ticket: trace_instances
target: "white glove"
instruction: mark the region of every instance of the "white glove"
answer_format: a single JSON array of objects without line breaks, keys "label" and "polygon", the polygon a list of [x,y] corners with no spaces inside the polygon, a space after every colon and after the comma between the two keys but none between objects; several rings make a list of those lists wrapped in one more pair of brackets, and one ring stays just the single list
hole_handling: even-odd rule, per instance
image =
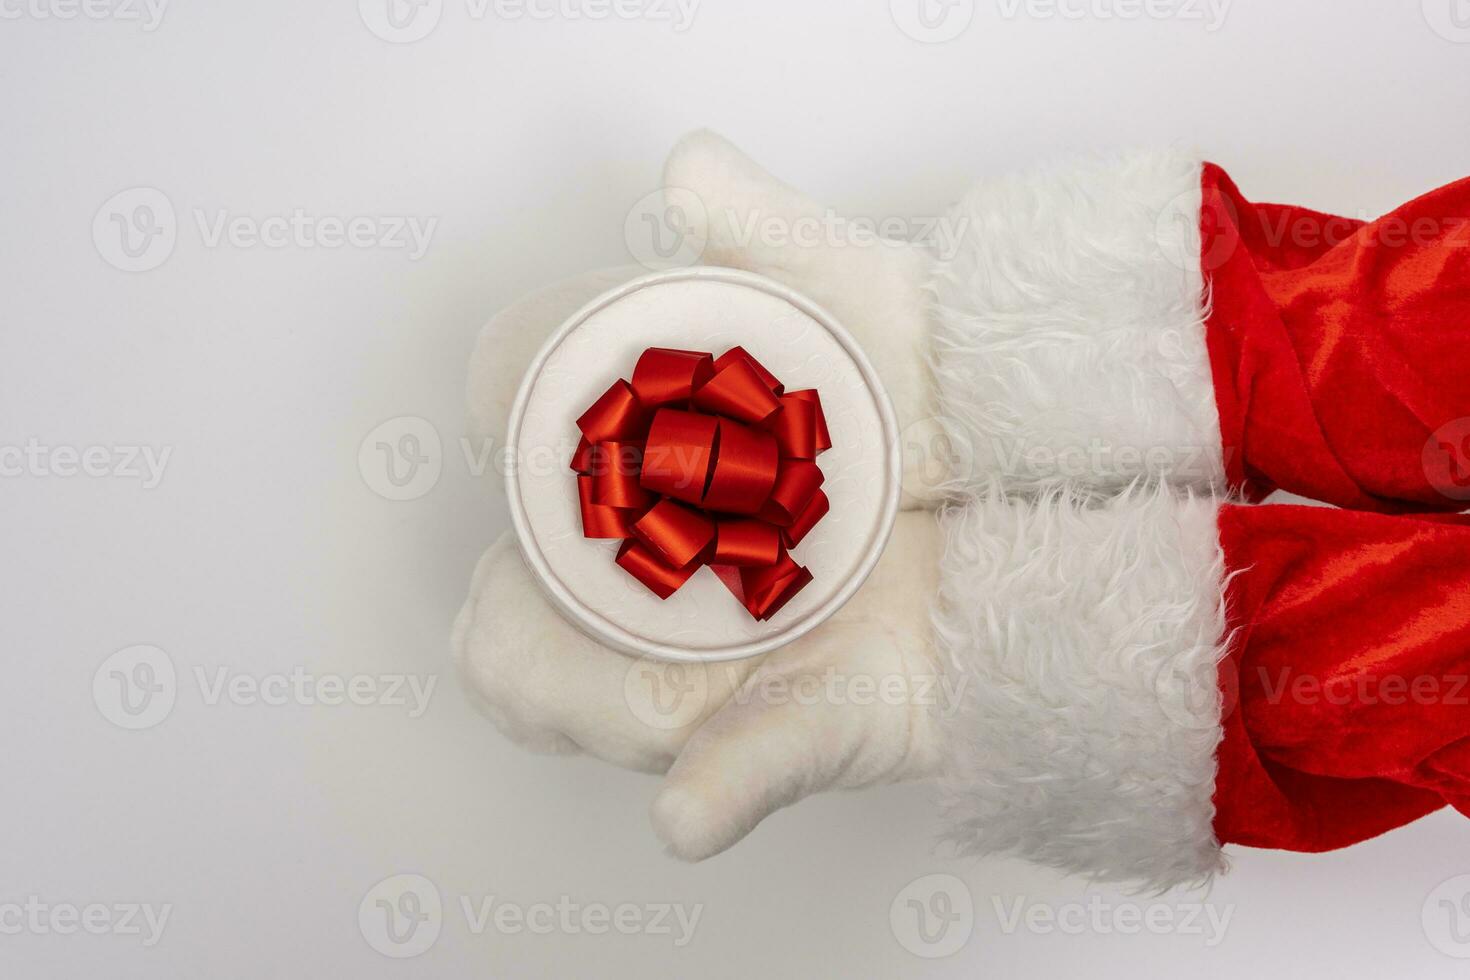
[{"label": "white glove", "polygon": [[[936,591],[937,527],[928,511],[901,513],[892,541],[872,577],[854,599],[821,628],[770,655],[727,664],[687,665],[640,661],[602,647],[564,621],[542,596],[509,533],[482,556],[453,633],[453,652],[469,691],[504,734],[533,750],[555,753],[585,751],[631,770],[669,773],[652,809],[654,827],[676,855],[693,860],[732,846],[770,812],[826,788],[858,786],[931,774],[938,763],[935,717],[944,683],[929,642],[928,607]],[[919,247],[903,243],[770,249],[736,246],[724,220],[714,221],[703,261],[743,268],[778,278],[827,306],[851,330],[884,376],[903,426],[927,411],[919,293],[925,265]],[[468,394],[471,435],[500,439],[523,370],[548,333],[586,301],[643,270],[623,269],[594,273],[558,284],[514,304],[487,324],[471,363]],[[718,136],[697,132],[680,143],[669,160],[666,184],[692,190],[723,218],[751,212],[788,221],[824,213],[819,206],[771,178]]]}]

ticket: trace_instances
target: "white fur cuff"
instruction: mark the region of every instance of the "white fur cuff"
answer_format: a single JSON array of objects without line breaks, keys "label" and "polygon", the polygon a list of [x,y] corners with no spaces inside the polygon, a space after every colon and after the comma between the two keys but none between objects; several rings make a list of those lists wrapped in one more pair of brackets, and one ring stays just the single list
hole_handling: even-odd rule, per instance
[{"label": "white fur cuff", "polygon": [[938,648],[965,681],[960,709],[946,722],[944,798],[948,837],[965,853],[1013,855],[1100,880],[1132,881],[1161,888],[1208,879],[1222,864],[1212,827],[1215,752],[1221,737],[1217,660],[1224,650],[1223,557],[1217,538],[1216,503],[1152,492],[1126,494],[1094,509],[1055,493],[1027,505],[994,498],[945,512],[940,597],[934,618]]},{"label": "white fur cuff", "polygon": [[1167,150],[1112,159],[1088,159],[979,183],[954,208],[950,222],[966,231],[954,254],[936,258],[929,290],[934,303],[933,370],[961,490],[994,485],[1026,492],[1070,483],[1117,490],[1144,476],[1207,491],[1224,485],[1219,426],[1204,332],[1205,303],[1200,261],[1201,162],[1192,156]]}]

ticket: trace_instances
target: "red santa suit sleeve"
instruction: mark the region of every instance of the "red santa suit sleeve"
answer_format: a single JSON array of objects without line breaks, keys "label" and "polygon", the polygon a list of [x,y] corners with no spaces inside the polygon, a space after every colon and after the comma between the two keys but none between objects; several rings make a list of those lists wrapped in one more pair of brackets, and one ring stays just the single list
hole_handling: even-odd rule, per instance
[{"label": "red santa suit sleeve", "polygon": [[989,497],[947,512],[935,637],[959,679],[961,709],[946,721],[945,800],[950,838],[965,852],[1012,854],[1088,876],[1164,887],[1201,880],[1222,869],[1227,844],[1321,852],[1373,837],[1448,804],[1470,813],[1470,518],[1351,513],[1316,507],[1225,504],[1158,491],[1127,493],[1101,504],[1058,492],[1028,502]]},{"label": "red santa suit sleeve", "polygon": [[936,257],[930,288],[933,301],[933,365],[943,423],[955,448],[959,489],[1037,490],[1077,483],[1114,490],[1143,477],[1210,492],[1235,491],[1257,500],[1277,488],[1344,507],[1387,512],[1450,511],[1470,506],[1470,179],[1448,185],[1369,223],[1296,207],[1251,204],[1221,169],[1182,152],[1167,151],[1071,161],[977,183],[947,217],[957,242]]},{"label": "red santa suit sleeve", "polygon": [[1257,499],[1278,488],[1343,507],[1382,511],[1462,509],[1470,502],[1470,179],[1433,191],[1370,223],[1289,207],[1251,204],[1219,166],[1203,167],[1201,259],[1209,306],[1205,324],[1229,483]]},{"label": "red santa suit sleeve", "polygon": [[1429,518],[1353,513],[1298,506],[1224,507],[1219,515],[1220,541],[1227,573],[1228,653],[1221,665],[1223,714],[1214,826],[1221,842],[1319,852],[1363,840],[1449,804],[1470,813],[1470,516]]}]

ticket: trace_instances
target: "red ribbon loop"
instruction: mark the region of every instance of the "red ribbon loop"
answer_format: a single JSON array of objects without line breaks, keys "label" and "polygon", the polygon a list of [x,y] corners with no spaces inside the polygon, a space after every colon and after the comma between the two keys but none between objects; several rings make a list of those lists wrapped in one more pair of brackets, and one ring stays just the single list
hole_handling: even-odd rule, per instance
[{"label": "red ribbon loop", "polygon": [[770,619],[813,578],[788,554],[829,511],[830,502],[820,489],[824,476],[814,459],[832,445],[818,395],[814,388],[786,392],[781,382],[743,348],[735,346],[716,359],[706,352],[648,347],[638,359],[631,383],[620,378],[576,421],[582,435],[572,459],[585,538],[625,539],[615,561],[659,597],[666,599],[706,563],[755,619]]},{"label": "red ribbon loop", "polygon": [[656,413],[647,435],[640,483],[645,489],[697,505],[702,503],[714,460],[719,420],[713,417],[669,408],[661,408]]},{"label": "red ribbon loop", "polygon": [[642,405],[649,408],[689,401],[696,390],[704,386],[715,373],[714,359],[707,353],[664,348],[647,348],[640,357],[635,367],[631,387]]},{"label": "red ribbon loop", "polygon": [[640,510],[652,504],[654,497],[639,484],[642,451],[640,447],[623,442],[609,441],[594,445],[590,455],[593,486],[593,502],[598,505],[616,508]]},{"label": "red ribbon loop", "polygon": [[666,497],[649,509],[632,527],[634,534],[657,553],[672,567],[682,568],[695,560],[714,539],[716,528],[715,522],[699,512]]},{"label": "red ribbon loop", "polygon": [[723,417],[719,420],[717,444],[714,465],[702,504],[708,510],[748,515],[757,514],[776,482],[779,470],[779,456],[776,441],[767,433],[752,429]]},{"label": "red ribbon loop", "polygon": [[694,406],[703,411],[721,415],[754,425],[765,423],[782,408],[782,404],[748,361],[737,360],[730,363],[694,393]]}]

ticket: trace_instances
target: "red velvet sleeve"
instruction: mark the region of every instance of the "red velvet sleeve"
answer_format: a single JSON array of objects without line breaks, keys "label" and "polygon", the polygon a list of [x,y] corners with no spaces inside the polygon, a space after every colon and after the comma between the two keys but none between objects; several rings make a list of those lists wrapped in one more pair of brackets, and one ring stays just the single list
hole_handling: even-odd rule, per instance
[{"label": "red velvet sleeve", "polygon": [[1470,178],[1434,191],[1371,223],[1298,208],[1250,203],[1220,167],[1206,165],[1203,178],[1202,265],[1208,292],[1207,335],[1228,476],[1254,500],[1278,488],[1345,507],[1391,512],[1470,508]]},{"label": "red velvet sleeve", "polygon": [[1224,734],[1218,753],[1215,831],[1221,841],[1310,852],[1340,847],[1377,835],[1449,803],[1470,815],[1470,515],[1418,517],[1343,512],[1314,506],[1223,506],[1218,523],[1228,572],[1227,614],[1233,632],[1221,671]]}]

